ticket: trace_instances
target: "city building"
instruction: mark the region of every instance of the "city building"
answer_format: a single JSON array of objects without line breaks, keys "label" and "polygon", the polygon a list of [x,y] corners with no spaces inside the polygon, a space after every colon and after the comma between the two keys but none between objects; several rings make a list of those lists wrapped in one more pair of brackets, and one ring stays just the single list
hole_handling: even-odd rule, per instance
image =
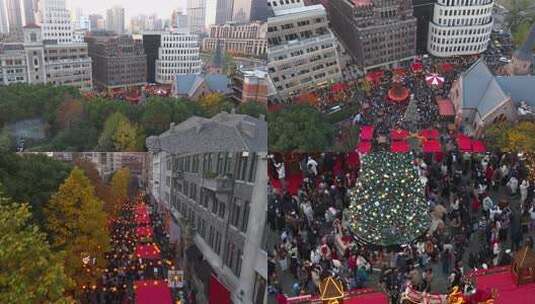
[{"label": "city building", "polygon": [[240,68],[233,75],[231,80],[233,93],[232,97],[237,103],[252,102],[257,102],[267,104],[269,93],[269,77],[266,67],[257,67],[255,68]]},{"label": "city building", "polygon": [[47,83],[58,85],[74,86],[82,90],[90,90],[92,87],[91,60],[88,56],[87,44],[83,43],[78,43],[60,44],[54,40],[43,40],[42,37],[41,27],[34,25],[28,25],[23,28],[24,38],[24,43],[10,43],[0,44],[0,85],[7,85],[15,83],[25,83],[36,84]]},{"label": "city building", "polygon": [[161,32],[144,32],[142,38],[144,51],[147,57],[147,83],[156,83],[156,62],[159,56],[159,51],[161,43]]},{"label": "city building", "polygon": [[433,19],[434,5],[437,0],[412,0],[413,6],[413,15],[417,20],[416,45],[416,52],[418,55],[427,54],[427,47],[429,28],[429,24]]},{"label": "city building", "polygon": [[[267,5],[266,0],[234,0],[233,7],[233,13],[232,20],[237,22],[244,23],[248,23],[252,21],[266,21],[269,14],[268,3]],[[296,1],[299,2],[299,0]]]},{"label": "city building", "polygon": [[204,28],[206,16],[206,0],[188,0],[187,5],[188,27],[190,33],[196,34],[200,34],[205,32],[205,28]]},{"label": "city building", "polygon": [[92,15],[89,15],[90,24],[90,28],[92,31],[101,30],[105,29],[105,21],[102,15],[94,14],[90,14]]},{"label": "city building", "polygon": [[353,58],[356,64],[365,71],[373,68],[385,66],[393,66],[410,60],[416,55],[416,40],[417,20],[413,15],[413,8],[411,0],[378,1],[374,0],[342,0],[338,1],[329,1],[328,9],[330,22],[332,28]]},{"label": "city building", "polygon": [[22,31],[23,23],[20,4],[20,0],[6,0],[6,6],[8,21],[9,29],[9,33],[14,37],[18,38],[22,38]]},{"label": "city building", "polygon": [[181,31],[183,32],[188,31],[188,16],[183,13],[182,11],[177,9],[173,11],[171,18],[171,27],[177,30],[177,31]]},{"label": "city building", "polygon": [[267,40],[268,44],[268,71],[279,96],[283,98],[294,96],[313,89],[326,85],[332,81],[336,81],[342,77],[339,65],[339,56],[337,52],[337,39],[330,30],[325,8],[321,5],[304,6],[302,2],[286,6],[271,3],[275,16],[268,18]]},{"label": "city building", "polygon": [[126,35],[118,35],[112,32],[92,32],[85,36],[85,40],[88,45],[88,53],[92,60],[93,82],[95,87],[102,90],[109,90],[117,88],[125,88],[142,86],[146,84],[147,76],[147,58],[144,51],[142,42]]},{"label": "city building", "polygon": [[429,24],[428,47],[427,47],[429,54],[439,57],[447,57],[464,55],[479,54],[486,50],[489,42],[493,26],[493,20],[492,13],[494,4],[494,0],[437,0],[434,6],[434,11],[433,20]]},{"label": "city building", "polygon": [[206,11],[205,28],[209,28],[212,25],[219,24],[223,24],[233,19],[232,18],[233,0],[206,0]]},{"label": "city building", "polygon": [[505,121],[515,122],[518,118],[517,111],[519,105],[523,103],[533,107],[535,106],[535,96],[532,88],[535,87],[535,76],[531,75],[509,76],[494,76],[483,60],[480,59],[458,77],[460,78],[455,80],[450,91],[450,96],[456,112],[456,123],[458,126],[462,125],[466,134],[478,136],[482,134],[485,128],[494,123]]},{"label": "city building", "polygon": [[[159,136],[146,139],[150,154],[149,188],[159,208],[170,217],[169,233],[172,243],[176,244],[177,255],[183,257],[181,262],[187,278],[198,292],[196,296],[199,303],[208,303],[208,299],[216,296],[221,303],[267,303],[267,252],[263,244],[267,209],[267,163],[266,159],[267,139],[266,121],[243,115],[230,114],[223,112],[210,119],[193,117],[176,126],[172,125],[170,130]],[[217,289],[224,291],[217,294]]]},{"label": "city building", "polygon": [[161,41],[159,49],[158,58],[155,64],[155,68],[156,72],[155,79],[157,83],[166,84],[170,84],[174,82],[176,75],[199,74],[201,71],[202,64],[199,53],[200,52],[198,36],[194,34],[189,34],[181,32],[163,32],[161,35]]},{"label": "city building", "polygon": [[125,9],[119,6],[115,6],[110,9],[107,10],[106,15],[106,28],[108,31],[112,31],[118,34],[123,34],[125,30]]},{"label": "city building", "polygon": [[43,38],[45,40],[54,40],[61,44],[66,43],[71,43],[73,40],[73,29],[69,10],[67,10],[65,0],[40,0],[38,3],[38,23],[41,27]]},{"label": "city building", "polygon": [[35,17],[36,9],[35,4],[35,0],[23,0],[24,12],[25,21],[25,25],[32,24],[36,23]]},{"label": "city building", "polygon": [[8,19],[5,8],[4,1],[5,0],[0,0],[0,34],[6,34],[9,32],[8,23]]},{"label": "city building", "polygon": [[230,95],[232,92],[229,78],[225,75],[221,74],[210,74],[206,75],[198,74],[191,74],[187,75],[177,75],[172,90],[173,96],[180,97],[185,97],[194,100],[198,100],[200,98],[212,93],[217,93],[225,95]]},{"label": "city building", "polygon": [[219,45],[223,51],[235,56],[253,56],[258,57],[265,56],[267,52],[267,42],[266,38],[267,28],[267,23],[257,22],[246,24],[232,22],[221,25],[213,25],[209,27],[209,37],[203,39],[203,51],[210,52],[214,52]]}]

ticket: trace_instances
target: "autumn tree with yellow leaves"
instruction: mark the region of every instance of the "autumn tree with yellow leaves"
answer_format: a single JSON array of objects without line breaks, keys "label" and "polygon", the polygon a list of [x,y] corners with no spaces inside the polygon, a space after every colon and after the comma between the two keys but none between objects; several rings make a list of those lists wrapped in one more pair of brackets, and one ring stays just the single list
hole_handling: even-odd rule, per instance
[{"label": "autumn tree with yellow leaves", "polygon": [[123,167],[115,172],[112,178],[110,183],[112,200],[115,204],[114,210],[117,210],[120,205],[128,198],[128,191],[131,180],[131,175],[130,171],[127,167]]},{"label": "autumn tree with yellow leaves", "polygon": [[96,283],[106,265],[104,254],[109,248],[109,234],[107,228],[107,216],[103,209],[103,202],[96,197],[94,187],[81,169],[75,167],[56,193],[51,198],[45,209],[45,213],[47,221],[46,225],[51,241],[52,249],[64,255],[64,265],[68,275],[79,287],[85,285],[92,285]]},{"label": "autumn tree with yellow leaves", "polygon": [[500,150],[504,152],[516,152],[535,151],[535,123],[527,121],[524,121],[516,124],[506,123],[500,123],[492,125],[485,130],[485,139],[491,149],[496,150]]}]

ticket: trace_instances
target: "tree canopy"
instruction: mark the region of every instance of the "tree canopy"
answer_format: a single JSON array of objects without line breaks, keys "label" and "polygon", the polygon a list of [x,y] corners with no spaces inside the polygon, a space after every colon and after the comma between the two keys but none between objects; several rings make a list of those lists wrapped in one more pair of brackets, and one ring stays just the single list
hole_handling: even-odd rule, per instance
[{"label": "tree canopy", "polygon": [[535,137],[532,135],[535,134],[535,123],[526,121],[515,124],[507,123],[497,123],[485,129],[485,139],[491,149],[498,150],[505,152],[518,152],[535,151]]}]

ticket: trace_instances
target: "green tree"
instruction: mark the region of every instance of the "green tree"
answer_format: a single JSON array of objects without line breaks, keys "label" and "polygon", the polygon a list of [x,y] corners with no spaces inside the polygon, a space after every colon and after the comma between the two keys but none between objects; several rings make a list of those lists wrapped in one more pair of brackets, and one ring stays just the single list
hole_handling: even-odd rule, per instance
[{"label": "green tree", "polygon": [[115,205],[113,209],[115,213],[122,202],[128,199],[129,187],[131,180],[131,172],[127,167],[123,167],[115,172],[112,177],[110,185],[111,187],[111,194],[112,200]]},{"label": "green tree", "polygon": [[274,112],[268,112],[269,150],[278,151],[288,151],[295,150],[307,152],[327,151],[333,143],[334,130],[333,126],[329,124],[323,115],[316,109],[307,105],[294,105],[287,108]]},{"label": "green tree", "polygon": [[115,112],[107,118],[102,132],[98,141],[98,151],[138,151],[142,149],[143,145],[142,131],[134,124],[131,123],[125,115],[119,112]]},{"label": "green tree", "polygon": [[62,261],[61,256],[52,252],[46,240],[46,235],[40,231],[36,225],[31,223],[31,214],[27,204],[14,203],[0,192],[0,250],[0,302],[17,304],[36,303],[69,303],[69,299],[65,294],[66,290],[72,287],[73,283],[66,274]]},{"label": "green tree", "polygon": [[5,127],[0,130],[0,154],[3,153],[5,153],[11,150],[12,144],[11,137],[9,133],[9,131],[7,127]]},{"label": "green tree", "polygon": [[53,159],[44,155],[37,155],[29,154],[19,155],[12,153],[0,153],[0,184],[3,184],[6,194],[15,201],[28,203],[33,216],[34,222],[38,224],[43,229],[45,225],[44,206],[46,205],[53,193],[57,191],[61,183],[69,176],[72,166],[64,162]]},{"label": "green tree", "polygon": [[[104,254],[109,248],[109,235],[107,229],[107,217],[103,209],[103,204],[95,195],[93,186],[80,168],[75,167],[70,175],[51,198],[45,209],[47,224],[47,230],[52,241],[52,248],[57,251],[65,251],[64,263],[69,276],[76,282],[78,286],[96,283],[106,263]],[[84,261],[85,256],[89,258],[89,262]]]},{"label": "green tree", "polygon": [[173,118],[173,106],[172,102],[167,101],[163,98],[157,98],[151,97],[143,104],[144,110],[142,116],[141,123],[146,133],[150,135],[158,135],[162,133],[169,128],[169,126]]},{"label": "green tree", "polygon": [[245,103],[241,103],[238,107],[237,112],[241,114],[244,114],[258,118],[262,115],[267,115],[267,108],[266,104],[261,103],[257,102],[247,102]]}]

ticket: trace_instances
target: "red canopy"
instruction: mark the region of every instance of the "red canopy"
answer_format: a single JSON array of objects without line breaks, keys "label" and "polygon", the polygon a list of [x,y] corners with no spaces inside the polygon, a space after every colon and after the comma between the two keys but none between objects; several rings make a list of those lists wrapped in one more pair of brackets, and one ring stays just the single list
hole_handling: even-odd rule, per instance
[{"label": "red canopy", "polygon": [[153,244],[137,244],[135,250],[135,254],[138,258],[149,259],[159,259],[160,257],[160,250],[157,245]]},{"label": "red canopy", "polygon": [[451,100],[449,99],[437,98],[436,101],[437,105],[439,109],[439,114],[442,116],[454,116],[455,114],[453,105]]},{"label": "red canopy", "polygon": [[347,89],[347,85],[344,83],[337,83],[333,85],[332,84],[331,89],[333,93],[337,93],[346,89]]},{"label": "red canopy", "polygon": [[424,137],[427,139],[438,139],[440,135],[439,131],[436,129],[424,129],[419,132],[419,135]]},{"label": "red canopy", "polygon": [[365,125],[360,128],[360,139],[363,140],[368,141],[372,139],[373,137],[374,128],[373,126]]},{"label": "red canopy", "polygon": [[423,69],[423,64],[420,62],[416,61],[412,63],[410,67],[413,72],[421,72]]},{"label": "red canopy", "polygon": [[172,298],[170,290],[168,286],[165,281],[161,280],[145,280],[141,281],[134,281],[135,291],[135,300],[136,304],[150,304],[155,303],[168,304],[172,304]]},{"label": "red canopy", "polygon": [[390,136],[392,140],[405,140],[410,134],[407,130],[401,129],[392,129],[391,132]]},{"label": "red canopy", "polygon": [[404,141],[393,141],[391,144],[391,151],[395,153],[405,153],[409,152],[410,148],[410,146],[408,142],[403,140]]},{"label": "red canopy", "polygon": [[401,67],[396,67],[398,68],[393,68],[393,70],[392,71],[394,75],[400,76],[404,76],[406,75],[406,71],[405,69]]},{"label": "red canopy", "polygon": [[427,153],[434,153],[441,152],[441,143],[436,140],[428,140],[423,143],[423,151]]},{"label": "red canopy", "polygon": [[452,71],[454,68],[454,66],[452,64],[448,63],[442,63],[440,66],[441,70],[445,73]]},{"label": "red canopy", "polygon": [[366,154],[370,152],[371,150],[371,142],[367,141],[362,141],[358,144],[357,149],[357,151],[361,153]]},{"label": "red canopy", "polygon": [[208,304],[231,304],[230,294],[230,290],[226,286],[222,284],[216,276],[213,273],[210,278],[209,285],[209,300]]},{"label": "red canopy", "polygon": [[380,70],[376,70],[378,71],[371,71],[367,73],[366,78],[369,81],[375,83],[379,82],[379,81],[383,76],[384,78],[384,71]]},{"label": "red canopy", "polygon": [[151,227],[149,226],[141,226],[136,228],[136,235],[140,238],[152,237],[153,233],[153,231]]},{"label": "red canopy", "polygon": [[472,142],[470,138],[465,135],[461,133],[458,133],[457,138],[457,144],[460,151],[465,152],[472,152]]},{"label": "red canopy", "polygon": [[478,153],[484,153],[487,151],[486,147],[482,141],[476,140],[472,140],[472,148],[473,152]]}]

